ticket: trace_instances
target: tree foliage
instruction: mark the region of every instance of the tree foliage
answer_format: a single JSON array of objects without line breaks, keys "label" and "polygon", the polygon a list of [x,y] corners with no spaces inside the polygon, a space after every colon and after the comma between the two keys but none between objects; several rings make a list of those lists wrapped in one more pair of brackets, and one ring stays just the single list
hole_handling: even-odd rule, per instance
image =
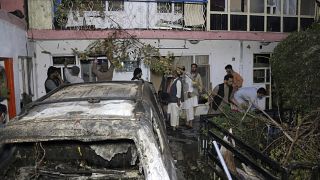
[{"label": "tree foliage", "polygon": [[80,51],[76,48],[72,49],[75,55],[76,55],[82,60],[87,60],[91,57],[105,56],[109,60],[113,63],[117,70],[121,70],[123,67],[123,61],[137,61],[142,62],[146,65],[153,71],[157,73],[168,73],[171,69],[174,58],[174,55],[169,53],[167,56],[161,56],[159,49],[155,48],[155,47],[140,41],[135,37],[130,34],[126,31],[121,29],[117,29],[112,33],[110,33],[109,37],[101,40],[92,41],[84,51]]},{"label": "tree foliage", "polygon": [[308,30],[290,34],[286,39],[278,44],[271,59],[271,64],[275,87],[278,96],[283,103],[284,106],[301,110],[306,111],[313,109],[319,106],[320,100],[320,28],[320,24],[315,24]]}]

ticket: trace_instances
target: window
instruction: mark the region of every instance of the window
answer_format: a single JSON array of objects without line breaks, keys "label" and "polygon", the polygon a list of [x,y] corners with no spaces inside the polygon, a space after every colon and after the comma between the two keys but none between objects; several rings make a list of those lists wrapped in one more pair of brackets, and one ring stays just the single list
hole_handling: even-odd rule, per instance
[{"label": "window", "polygon": [[230,3],[230,11],[233,12],[247,12],[247,0],[231,0]]},{"label": "window", "polygon": [[298,13],[297,6],[298,8],[298,1],[296,0],[284,0],[283,5],[283,14],[286,15],[297,15]]},{"label": "window", "polygon": [[112,1],[108,1],[108,11],[124,11],[124,1],[122,0],[110,0]]},{"label": "window", "polygon": [[53,65],[55,67],[59,69],[60,69],[59,73],[63,80],[65,79],[64,73],[63,70],[65,61],[67,63],[67,67],[69,68],[76,65],[76,60],[75,56],[55,56],[57,57],[52,57]]},{"label": "window", "polygon": [[81,3],[81,4],[83,7],[87,7],[88,9],[89,10],[94,11],[98,11],[105,10],[105,0],[83,0]]},{"label": "window", "polygon": [[253,59],[253,83],[256,84],[264,85],[267,91],[267,95],[265,99],[265,107],[266,109],[270,109],[272,108],[271,95],[271,74],[269,58],[270,60],[270,54],[254,54]]},{"label": "window", "polygon": [[247,29],[247,16],[243,15],[231,15],[231,30],[246,31]]},{"label": "window", "polygon": [[264,0],[253,0],[255,1],[250,1],[250,12],[253,13],[264,13]]},{"label": "window", "polygon": [[20,93],[21,104],[21,108],[25,107],[25,106],[31,102],[32,102],[34,95],[34,68],[32,58],[28,57],[19,57],[19,73],[20,89],[21,95]]},{"label": "window", "polygon": [[210,29],[213,30],[227,30],[228,28],[228,15],[224,14],[220,15],[222,14],[211,14],[210,17]]},{"label": "window", "polygon": [[210,88],[210,73],[209,56],[207,55],[196,55],[195,58],[195,62],[198,66],[198,71],[201,77],[204,89],[208,91]]},{"label": "window", "polygon": [[301,14],[302,15],[308,15],[313,16],[315,12],[315,1],[313,0],[303,0],[303,2],[301,2],[301,8],[300,6]]},{"label": "window", "polygon": [[211,0],[210,5],[210,10],[213,11],[223,11],[223,12],[227,10],[227,1],[225,0]]},{"label": "window", "polygon": [[178,14],[179,13],[183,13],[183,3],[174,3],[174,13]]},{"label": "window", "polygon": [[160,13],[171,13],[172,11],[172,4],[169,2],[157,2],[157,12]]},{"label": "window", "polygon": [[[316,4],[314,0],[244,0],[210,0],[210,13],[209,11],[210,30],[215,30],[248,31],[280,32],[291,32],[308,29],[316,20]],[[230,8],[230,12],[228,12],[228,8]]]},{"label": "window", "polygon": [[[80,63],[81,67],[81,75],[83,78],[84,82],[96,82],[96,77],[94,73],[92,73],[92,61],[95,59],[91,58],[93,59],[83,60],[82,59]],[[98,62],[97,68],[99,69],[100,67],[99,63]]]}]

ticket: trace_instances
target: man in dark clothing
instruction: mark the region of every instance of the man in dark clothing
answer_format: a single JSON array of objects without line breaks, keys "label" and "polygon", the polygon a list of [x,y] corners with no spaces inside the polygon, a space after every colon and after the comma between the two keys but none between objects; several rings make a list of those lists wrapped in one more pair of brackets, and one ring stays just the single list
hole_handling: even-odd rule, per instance
[{"label": "man in dark clothing", "polygon": [[170,114],[170,124],[174,131],[179,125],[179,111],[181,107],[182,86],[182,83],[180,77],[180,73],[175,70],[173,72],[174,79],[171,81],[167,88],[167,91],[169,95],[168,106],[168,108],[167,113]]},{"label": "man in dark clothing", "polygon": [[63,81],[59,73],[58,72],[58,68],[51,66],[48,69],[47,74],[47,78],[45,82],[45,87],[46,93],[47,93],[55,89],[60,86],[63,82]]},{"label": "man in dark clothing", "polygon": [[209,112],[211,114],[220,114],[223,107],[228,106],[228,103],[230,103],[233,96],[233,86],[232,88],[233,82],[233,76],[229,74],[226,74],[224,78],[224,83],[217,85],[213,90],[212,94],[213,96],[210,109]]}]

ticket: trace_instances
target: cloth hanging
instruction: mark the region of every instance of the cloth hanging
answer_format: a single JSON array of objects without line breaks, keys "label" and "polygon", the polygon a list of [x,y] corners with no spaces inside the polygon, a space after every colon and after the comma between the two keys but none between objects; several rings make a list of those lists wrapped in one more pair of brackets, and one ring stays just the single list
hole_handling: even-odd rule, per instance
[{"label": "cloth hanging", "polygon": [[184,4],[184,16],[185,26],[195,26],[204,25],[205,22],[204,17],[203,5],[201,4]]}]

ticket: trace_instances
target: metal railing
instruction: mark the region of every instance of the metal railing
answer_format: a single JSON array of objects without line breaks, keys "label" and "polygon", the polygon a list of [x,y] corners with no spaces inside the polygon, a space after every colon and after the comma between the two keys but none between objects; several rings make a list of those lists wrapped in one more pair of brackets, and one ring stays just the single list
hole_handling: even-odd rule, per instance
[{"label": "metal railing", "polygon": [[179,3],[167,2],[145,1],[103,1],[99,4],[90,5],[85,1],[81,4],[75,4],[71,3],[65,4],[55,4],[54,23],[54,29],[96,30],[101,29],[112,29],[116,28],[127,29],[152,29],[171,30],[202,31],[206,31],[206,4],[202,3]]},{"label": "metal railing", "polygon": [[[214,146],[211,142],[215,141],[228,150],[233,154],[237,162],[243,163],[247,165],[254,170],[265,179],[289,179],[292,172],[296,170],[306,170],[310,171],[311,179],[320,179],[320,165],[311,164],[292,164],[288,166],[284,167],[260,152],[249,146],[238,138],[224,129],[219,126],[212,120],[213,117],[217,117],[220,115],[212,115],[201,115],[200,118],[202,132],[200,136],[201,142],[202,151],[205,157],[207,162],[212,162],[216,165],[223,169],[223,167],[214,150]],[[229,138],[235,140],[236,147],[234,147],[229,143],[224,140],[221,135]],[[231,175],[234,179],[238,179],[236,175],[231,173]],[[223,178],[226,176],[219,175]]]}]

